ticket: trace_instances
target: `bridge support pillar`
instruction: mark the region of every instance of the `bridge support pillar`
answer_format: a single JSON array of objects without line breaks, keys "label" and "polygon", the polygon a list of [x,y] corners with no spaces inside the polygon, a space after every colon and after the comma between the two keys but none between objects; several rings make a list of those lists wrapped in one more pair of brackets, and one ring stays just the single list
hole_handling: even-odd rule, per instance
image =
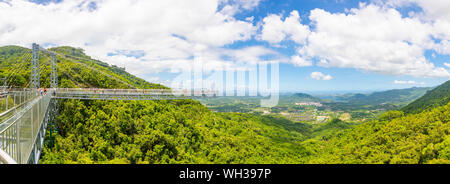
[{"label": "bridge support pillar", "polygon": [[32,57],[31,74],[31,82],[30,80],[31,85],[31,89],[35,89],[40,88],[39,68],[39,45],[34,43],[32,45]]}]

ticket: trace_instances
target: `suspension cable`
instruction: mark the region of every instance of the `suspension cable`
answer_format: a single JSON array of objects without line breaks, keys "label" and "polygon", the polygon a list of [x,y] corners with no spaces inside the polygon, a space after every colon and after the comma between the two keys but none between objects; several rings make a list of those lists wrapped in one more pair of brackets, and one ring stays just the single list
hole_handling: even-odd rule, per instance
[{"label": "suspension cable", "polygon": [[14,69],[10,72],[8,74],[6,77],[6,83],[8,87],[9,85],[11,89],[12,85],[11,86],[13,79],[10,77],[13,75],[20,72],[20,71],[25,69],[27,64],[26,61],[31,58],[31,53],[25,53],[20,60],[22,60],[22,62],[18,62],[18,66],[13,68]]}]

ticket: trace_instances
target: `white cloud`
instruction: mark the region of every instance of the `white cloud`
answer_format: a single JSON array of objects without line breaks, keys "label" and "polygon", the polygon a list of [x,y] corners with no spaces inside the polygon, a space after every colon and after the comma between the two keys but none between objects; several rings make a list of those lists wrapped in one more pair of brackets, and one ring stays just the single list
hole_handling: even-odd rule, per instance
[{"label": "white cloud", "polygon": [[439,44],[436,45],[435,49],[439,54],[443,54],[450,55],[450,41],[446,40],[441,41]]},{"label": "white cloud", "polygon": [[298,11],[292,11],[289,17],[285,18],[285,21],[281,20],[281,16],[273,14],[269,15],[263,19],[263,26],[260,37],[261,40],[268,41],[269,43],[276,44],[286,39],[290,39],[299,44],[303,44],[306,40],[309,33],[309,27],[301,24],[300,22],[301,20]]},{"label": "white cloud", "polygon": [[261,57],[266,56],[273,55],[271,56],[282,57],[278,53],[270,49],[260,46],[252,46],[250,47],[244,47],[246,48],[232,50],[228,49],[221,49],[220,51],[216,51],[222,56],[225,56],[231,58],[229,59],[238,62],[244,62],[253,64],[259,62]]},{"label": "white cloud", "polygon": [[146,79],[147,81],[152,83],[159,84],[163,85],[168,86],[172,83],[171,82],[170,80],[162,80],[158,77],[150,77]]},{"label": "white cloud", "polygon": [[306,59],[297,55],[296,56],[292,56],[290,62],[296,66],[301,67],[312,66],[313,64],[312,60]]},{"label": "white cloud", "polygon": [[227,0],[229,1],[233,1],[237,4],[244,9],[249,10],[254,8],[258,6],[261,0]]},{"label": "white cloud", "polygon": [[414,12],[409,15],[411,16],[420,19],[429,24],[432,25],[432,30],[430,30],[430,34],[436,39],[436,44],[434,48],[438,53],[443,54],[450,54],[450,1],[446,0],[389,0],[385,2],[378,2],[378,4],[385,5],[393,7],[401,7],[418,6],[423,10],[420,12]]},{"label": "white cloud", "polygon": [[394,9],[390,8],[384,8],[374,5],[367,5],[361,4],[360,8],[356,9],[352,9],[347,13],[332,13],[319,9],[312,10],[309,18],[314,26],[306,44],[298,52],[306,58],[315,58],[319,60],[318,66],[330,67],[354,68],[365,71],[384,74],[395,75],[407,75],[421,77],[450,77],[450,73],[446,69],[437,67],[425,58],[424,53],[426,49],[430,49],[434,47],[434,43],[431,37],[432,26],[415,18],[402,17],[400,13]]},{"label": "white cloud", "polygon": [[244,10],[251,10],[258,6],[261,0],[220,0],[220,4],[223,4],[224,6],[220,12],[226,15],[232,16]]},{"label": "white cloud", "polygon": [[[74,0],[40,5],[24,0],[13,0],[0,3],[0,45],[20,45],[29,47],[33,41],[41,44],[50,43],[56,45],[67,45],[84,48],[87,54],[110,63],[123,67],[134,74],[156,73],[168,69],[175,71],[181,70],[193,62],[195,56],[201,55],[208,59],[205,63],[209,66],[229,66],[228,61],[221,59],[220,55],[224,52],[223,46],[239,41],[251,40],[257,29],[250,20],[238,20],[228,14],[221,12],[220,6],[235,5],[239,11],[251,9],[258,5],[259,0],[245,1],[236,0],[224,2],[223,0],[192,0],[188,1],[170,0],[135,0],[131,1],[121,0]],[[143,52],[143,56],[138,58],[121,55],[108,56],[108,53],[131,53],[135,51]],[[89,7],[89,3],[95,3],[97,8],[93,9]],[[229,49],[228,53],[232,53],[237,51]]]},{"label": "white cloud", "polygon": [[334,78],[330,75],[326,75],[320,72],[312,72],[310,76],[312,79],[319,80],[330,80]]},{"label": "white cloud", "polygon": [[408,80],[410,81],[404,81],[396,80],[395,79],[394,84],[398,84],[405,85],[403,84],[416,85],[423,85],[426,83],[422,82],[418,83],[419,82]]},{"label": "white cloud", "polygon": [[449,68],[450,68],[450,63],[444,63],[445,66]]},{"label": "white cloud", "polygon": [[423,12],[418,14],[423,17],[422,18],[430,20],[434,20],[442,18],[447,18],[450,16],[450,12],[448,11],[450,8],[450,1],[444,0],[389,0],[385,1],[380,1],[379,4],[384,4],[390,6],[396,7],[400,7],[416,5],[422,8]]}]

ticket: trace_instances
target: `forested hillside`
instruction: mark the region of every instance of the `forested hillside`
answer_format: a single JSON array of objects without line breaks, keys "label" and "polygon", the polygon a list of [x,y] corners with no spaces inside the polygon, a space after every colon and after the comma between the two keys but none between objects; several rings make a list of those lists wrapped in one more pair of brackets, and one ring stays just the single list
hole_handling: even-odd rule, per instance
[{"label": "forested hillside", "polygon": [[386,103],[398,105],[405,105],[424,95],[427,91],[431,89],[426,87],[412,87],[414,88],[400,89],[396,89],[378,92],[376,92],[369,94],[357,94],[346,97],[340,98],[340,100],[348,102],[354,104],[381,104]]},{"label": "forested hillside", "polygon": [[45,148],[41,163],[299,163],[301,158],[298,153],[303,149],[299,145],[305,138],[301,133],[284,129],[280,126],[262,123],[263,119],[258,117],[242,114],[231,113],[221,114],[212,112],[197,102],[190,100],[164,101],[121,101],[112,103],[108,101],[79,101],[72,100],[64,102],[61,108],[62,113],[57,120],[60,133],[56,138],[56,144],[54,148]]},{"label": "forested hillside", "polygon": [[[450,157],[450,115],[448,99],[448,81],[410,105],[418,104],[425,111],[419,110],[405,112],[401,111],[390,111],[383,114],[376,120],[356,125],[334,119],[320,125],[294,123],[281,117],[261,116],[242,113],[219,113],[213,112],[195,100],[140,101],[104,101],[60,100],[60,113],[57,119],[58,131],[52,145],[47,137],[40,163],[261,163],[429,163],[449,163]],[[68,47],[59,47],[51,50],[58,52],[59,81],[61,87],[139,88],[167,88],[161,85],[149,83],[133,76],[122,69],[90,58],[79,49]],[[24,62],[23,55],[32,51],[21,47],[9,46],[0,48],[0,77],[7,76],[11,84],[20,87],[28,86],[30,75],[30,63]],[[49,86],[50,63],[48,57],[41,57],[41,86]]]},{"label": "forested hillside", "polygon": [[443,84],[439,86],[432,90],[428,91],[425,95],[413,102],[401,109],[405,112],[408,113],[418,113],[423,111],[424,110],[440,106],[445,105],[450,102],[450,81],[448,81]]},{"label": "forested hillside", "polygon": [[449,104],[416,114],[405,115],[400,111],[391,111],[384,114],[378,120],[362,124],[351,129],[341,131],[330,137],[323,137],[320,139],[313,139],[306,141],[302,144],[308,152],[304,155],[308,163],[368,163],[391,164],[410,164],[443,163],[450,164],[450,102]]},{"label": "forested hillside", "polygon": [[333,103],[326,103],[332,107],[331,108],[335,110],[346,109],[358,110],[359,109],[396,109],[404,106],[419,98],[432,88],[418,87],[413,87],[415,88],[399,89],[388,90],[386,91],[375,92],[368,94],[347,94],[336,97],[337,102]]},{"label": "forested hillside", "polygon": [[[84,54],[81,49],[77,49],[69,47],[58,47],[50,49],[57,52],[57,62],[59,82],[59,87],[64,88],[87,88],[91,87],[106,88],[119,88],[123,89],[136,88],[143,88],[147,89],[158,88],[168,88],[161,85],[149,83],[142,79],[136,77],[118,68],[99,61],[94,60]],[[0,48],[0,78],[7,77],[8,86],[21,87],[29,87],[29,83],[31,67],[31,50],[26,48],[15,46],[5,46]],[[46,87],[50,87],[50,70],[51,72],[50,57],[41,52],[40,57],[40,78],[41,86]]]},{"label": "forested hillside", "polygon": [[[305,93],[295,93],[297,94],[290,95],[289,98],[287,98],[292,104],[292,101],[296,101],[311,102],[320,102],[321,100],[321,99],[310,95]],[[282,97],[281,99],[283,99]]]}]

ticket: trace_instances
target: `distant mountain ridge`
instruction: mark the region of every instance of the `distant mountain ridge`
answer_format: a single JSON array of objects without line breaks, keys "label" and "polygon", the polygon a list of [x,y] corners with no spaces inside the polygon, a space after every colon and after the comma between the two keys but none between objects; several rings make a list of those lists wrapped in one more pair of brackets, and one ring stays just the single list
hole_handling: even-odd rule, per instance
[{"label": "distant mountain ridge", "polygon": [[351,103],[358,104],[368,104],[372,105],[379,104],[383,104],[387,103],[397,105],[405,105],[419,98],[425,94],[429,90],[433,88],[427,87],[415,87],[411,88],[401,89],[396,89],[378,92],[374,92],[370,94],[360,94],[360,93],[352,95],[343,96],[338,99],[344,101]]},{"label": "distant mountain ridge", "polygon": [[306,99],[316,100],[320,101],[320,98],[315,97],[309,94],[303,93],[296,93],[292,95],[292,97]]},{"label": "distant mountain ridge", "polygon": [[297,102],[320,102],[322,101],[320,98],[316,97],[313,96],[305,93],[294,93],[296,94],[281,96],[279,101],[279,105],[287,105],[287,104],[291,105],[296,103]]}]

